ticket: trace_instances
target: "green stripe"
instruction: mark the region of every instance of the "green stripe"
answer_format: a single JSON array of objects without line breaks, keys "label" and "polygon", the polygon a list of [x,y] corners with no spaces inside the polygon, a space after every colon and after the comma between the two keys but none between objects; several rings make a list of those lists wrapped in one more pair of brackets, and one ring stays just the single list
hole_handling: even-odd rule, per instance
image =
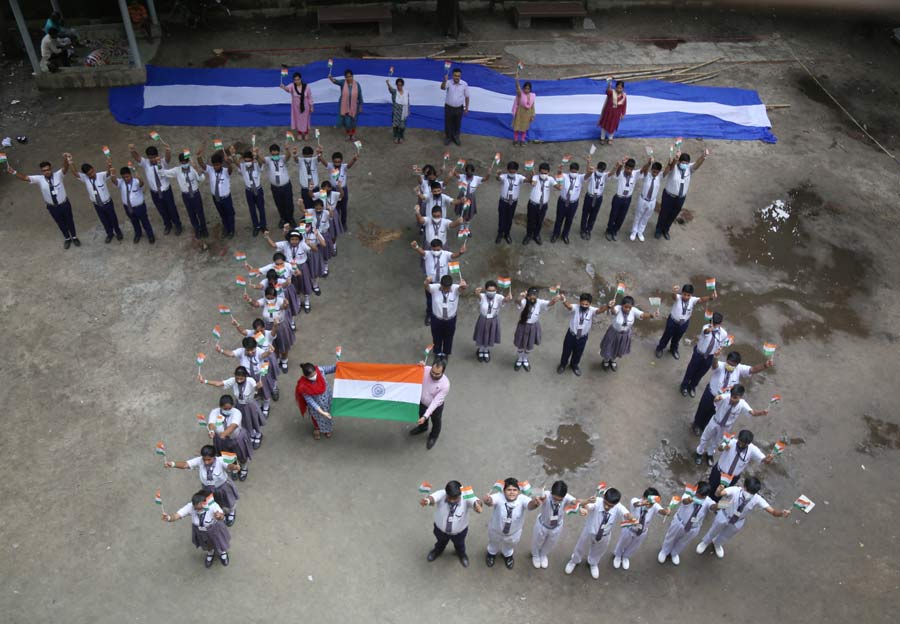
[{"label": "green stripe", "polygon": [[414,422],[419,418],[418,405],[404,402],[381,400],[342,398],[333,398],[331,412],[333,416],[350,417],[373,419],[393,420],[407,422]]}]

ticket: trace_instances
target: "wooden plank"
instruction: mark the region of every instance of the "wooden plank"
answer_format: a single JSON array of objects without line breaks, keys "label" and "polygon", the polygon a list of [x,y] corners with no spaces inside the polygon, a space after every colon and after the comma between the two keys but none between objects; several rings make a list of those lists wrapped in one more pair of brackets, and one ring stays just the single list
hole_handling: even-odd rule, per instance
[{"label": "wooden plank", "polygon": [[529,18],[540,17],[558,17],[562,18],[577,17],[587,17],[587,12],[582,4],[578,2],[528,2],[526,3],[517,3],[513,10],[517,16]]},{"label": "wooden plank", "polygon": [[343,24],[347,23],[390,22],[392,19],[392,14],[389,6],[381,5],[368,5],[355,7],[329,6],[325,6],[318,8],[317,12],[318,24]]}]

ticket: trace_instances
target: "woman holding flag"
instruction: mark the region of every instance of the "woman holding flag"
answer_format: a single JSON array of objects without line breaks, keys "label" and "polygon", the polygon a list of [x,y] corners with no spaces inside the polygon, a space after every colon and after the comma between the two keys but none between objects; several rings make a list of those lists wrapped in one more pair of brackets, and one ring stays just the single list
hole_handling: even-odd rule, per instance
[{"label": "woman holding flag", "polygon": [[302,415],[306,417],[308,410],[314,427],[313,438],[318,441],[322,432],[327,439],[333,436],[333,420],[330,413],[332,398],[332,389],[328,387],[325,375],[335,373],[336,365],[318,367],[308,362],[301,365],[302,376],[298,380],[295,390],[295,398]]},{"label": "woman holding flag", "polygon": [[[405,83],[402,78],[397,78],[395,82],[395,88],[390,85],[389,79],[386,79],[387,87],[391,95],[392,103],[392,121],[393,139],[395,144],[400,144],[405,141],[404,137],[406,126],[406,121],[410,113],[410,97],[409,92],[404,89]],[[393,72],[393,68],[391,68],[391,73]]]},{"label": "woman holding flag", "polygon": [[[314,111],[312,93],[307,83],[302,81],[302,75],[298,72],[294,72],[291,85],[280,84],[281,88],[291,96],[291,129],[297,133],[302,141],[306,141],[310,130],[310,116]],[[282,72],[282,79],[287,75],[287,69],[283,65]]]},{"label": "woman holding flag", "polygon": [[600,119],[598,125],[601,129],[601,136],[600,140],[608,145],[612,144],[613,137],[617,130],[621,119],[626,115],[627,96],[624,90],[624,81],[615,81],[615,86],[613,90],[612,85],[613,77],[607,78],[606,98]]},{"label": "woman holding flag", "polygon": [[[506,296],[498,295],[498,283],[493,280],[488,280],[483,288],[476,288],[475,292],[479,300],[479,307],[480,313],[475,325],[473,336],[477,349],[478,361],[486,363],[490,361],[490,349],[501,342],[499,315],[501,309],[507,302],[513,300],[510,292]],[[510,281],[505,279],[503,288],[510,289]]]},{"label": "woman holding flag", "polygon": [[363,104],[363,96],[360,86],[354,79],[353,73],[350,69],[344,70],[344,79],[336,79],[331,75],[329,67],[328,79],[334,84],[340,87],[338,126],[345,130],[347,141],[353,141],[356,133],[358,115],[362,112]]},{"label": "woman holding flag", "polygon": [[524,146],[527,142],[526,134],[535,117],[535,95],[532,91],[532,86],[531,82],[526,82],[520,86],[518,67],[515,76],[516,96],[512,107],[513,121],[512,123],[514,134],[513,146]]},{"label": "woman holding flag", "polygon": [[248,373],[247,369],[241,365],[235,369],[233,377],[220,381],[206,379],[198,375],[199,381],[204,384],[222,388],[234,395],[237,400],[237,407],[242,413],[242,422],[246,422],[249,430],[253,449],[259,449],[263,435],[261,429],[266,423],[268,415],[268,409],[263,413],[255,397],[257,390],[257,382]]},{"label": "woman holding flag", "polygon": [[249,436],[246,429],[242,425],[242,415],[240,411],[234,408],[234,399],[229,395],[222,395],[219,401],[219,407],[210,411],[207,421],[208,436],[213,440],[215,450],[219,452],[226,451],[236,454],[241,467],[238,477],[241,481],[245,481],[248,475],[248,463],[252,457],[251,445]]},{"label": "woman holding flag", "polygon": [[[620,305],[615,305],[614,299],[607,307],[608,312],[613,315],[613,320],[606,332],[601,342],[600,353],[603,360],[602,365],[604,370],[617,371],[617,360],[630,352],[634,324],[635,320],[645,320],[659,316],[659,311],[652,314],[643,312],[634,305],[634,298],[630,296],[624,296]],[[622,291],[624,287],[620,285],[617,291]]]},{"label": "woman holding flag", "polygon": [[220,560],[223,566],[229,565],[230,533],[225,525],[221,522],[225,517],[221,508],[206,491],[200,490],[193,495],[191,501],[173,514],[163,513],[161,518],[165,522],[174,522],[189,515],[192,523],[192,543],[198,548],[203,548],[207,551],[206,556],[205,567],[209,569],[214,561],[215,553],[219,553]]},{"label": "woman holding flag", "polygon": [[184,461],[164,461],[164,468],[174,468],[182,470],[197,470],[204,493],[212,493],[215,501],[227,514],[225,521],[226,526],[231,526],[235,523],[236,505],[239,498],[238,492],[227,473],[239,471],[241,467],[236,461],[236,454],[226,452],[218,457],[215,448],[211,445],[204,445],[200,451],[200,456]]}]

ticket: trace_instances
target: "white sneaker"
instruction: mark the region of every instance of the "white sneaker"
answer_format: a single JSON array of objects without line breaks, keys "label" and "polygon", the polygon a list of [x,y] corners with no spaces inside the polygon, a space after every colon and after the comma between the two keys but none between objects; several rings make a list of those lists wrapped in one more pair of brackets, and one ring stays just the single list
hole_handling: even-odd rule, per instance
[{"label": "white sneaker", "polygon": [[543,556],[541,559],[541,568],[546,569],[549,567],[549,560],[547,556]]},{"label": "white sneaker", "polygon": [[598,565],[591,565],[590,568],[590,572],[593,579],[599,579],[600,573]]},{"label": "white sneaker", "polygon": [[724,558],[724,553],[725,555],[724,549],[721,545],[715,544],[714,543],[714,548],[716,556],[720,559]]},{"label": "white sneaker", "polygon": [[616,556],[613,560],[613,566],[616,570],[620,568],[622,564],[622,560],[620,557]]},{"label": "white sneaker", "polygon": [[624,570],[628,570],[630,566],[630,560],[627,558],[623,558],[622,561],[622,569]]},{"label": "white sneaker", "polygon": [[706,543],[701,541],[702,542],[699,542],[696,548],[696,553],[699,554],[704,554],[709,544]]},{"label": "white sneaker", "polygon": [[660,564],[664,564],[667,558],[667,557],[662,550],[658,554],[657,559]]},{"label": "white sneaker", "polygon": [[673,564],[673,565],[678,566],[680,563],[680,559],[679,555],[673,555],[675,554],[671,555],[671,560]]},{"label": "white sneaker", "polygon": [[642,233],[638,233],[637,236],[640,242],[645,242],[645,238]]},{"label": "white sneaker", "polygon": [[576,563],[575,563],[570,560],[566,565],[565,568],[565,572],[567,575],[572,573],[575,569],[577,565]]},{"label": "white sneaker", "polygon": [[541,569],[541,558],[538,556],[533,556],[532,559],[533,567],[537,569]]},{"label": "white sneaker", "polygon": [[629,237],[630,242],[631,241],[635,241],[636,237],[636,234],[633,232],[632,232]]}]

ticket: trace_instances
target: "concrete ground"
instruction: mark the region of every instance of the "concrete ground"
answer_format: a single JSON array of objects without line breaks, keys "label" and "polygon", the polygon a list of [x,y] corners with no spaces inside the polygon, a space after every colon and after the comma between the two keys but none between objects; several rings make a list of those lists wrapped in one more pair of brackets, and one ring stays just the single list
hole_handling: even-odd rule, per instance
[{"label": "concrete ground", "polygon": [[[238,187],[239,238],[202,248],[187,238],[160,237],[156,245],[107,244],[79,183],[68,181],[83,247],[65,252],[35,190],[5,175],[0,180],[4,272],[1,305],[11,333],[5,342],[6,391],[0,452],[7,470],[2,487],[0,610],[4,622],[145,622],[230,616],[245,622],[410,622],[427,618],[443,622],[584,620],[602,615],[628,622],[673,620],[888,622],[898,608],[897,475],[899,438],[896,379],[899,295],[897,163],[878,151],[793,61],[787,45],[890,151],[898,148],[900,53],[882,28],[835,17],[652,10],[595,15],[597,30],[513,30],[499,17],[469,18],[468,49],[522,59],[536,78],[652,64],[696,63],[725,55],[727,68],[711,84],[758,89],[766,103],[791,105],[771,113],[778,144],[687,140],[685,150],[697,156],[705,146],[713,153],[697,175],[688,203],[690,222],[675,226],[671,242],[608,243],[602,239],[522,248],[520,219],[514,245],[493,245],[495,182],[484,187],[463,274],[473,285],[501,273],[512,275],[516,292],[531,284],[595,291],[622,276],[639,301],[683,282],[717,276],[727,326],[750,364],[761,361],[760,344],[778,342],[777,367],[749,383],[749,402],[759,408],[776,392],[784,402],[751,427],[767,448],[778,438],[793,442],[784,456],[760,471],[766,497],[780,508],[806,493],[818,506],[780,521],[757,512],[722,560],[686,552],[678,569],[654,561],[664,528],[659,522],[626,573],[603,561],[601,580],[561,571],[583,522],[572,518],[546,572],[530,568],[531,518],[513,571],[483,566],[487,516],[474,517],[468,541],[473,565],[466,571],[449,555],[430,565],[431,513],[417,507],[416,485],[456,478],[482,491],[509,474],[541,486],[561,475],[576,495],[587,496],[601,479],[633,497],[653,483],[668,497],[701,475],[687,458],[696,441],[688,428],[697,400],[683,399],[676,389],[686,362],[652,356],[662,321],[645,321],[617,374],[602,372],[597,351],[605,323],[590,338],[583,378],[554,373],[567,318],[559,307],[544,316],[545,343],[534,353],[532,373],[512,372],[514,312],[503,312],[503,342],[488,365],[477,363],[470,337],[477,313],[470,299],[461,311],[443,436],[430,452],[399,423],[339,419],[335,438],[316,442],[289,397],[300,361],[328,362],[340,343],[346,360],[413,362],[431,337],[422,323],[421,273],[407,242],[413,239],[410,165],[438,161],[444,148],[434,132],[411,131],[407,145],[393,146],[387,129],[362,129],[366,150],[352,174],[351,228],[310,315],[299,318],[299,342],[247,482],[243,484],[230,568],[203,569],[202,553],[191,548],[187,523],[163,526],[151,497],[161,487],[168,510],[183,504],[197,487],[196,474],[164,470],[152,447],[162,438],[176,459],[194,455],[205,440],[193,416],[214,406],[218,393],[195,383],[194,353],[210,353],[204,375],[226,378],[233,363],[214,354],[210,333],[219,303],[230,304],[244,323],[251,319],[233,285],[235,248],[259,264],[269,255],[261,239],[252,239]],[[104,92],[33,93],[19,66],[2,97],[23,101],[2,111],[4,134],[29,134],[30,143],[7,151],[14,166],[29,172],[66,150],[97,163],[103,143],[123,158],[128,142],[145,143],[146,129],[118,126],[107,112]],[[228,23],[226,31],[167,39],[157,63],[201,66],[215,47],[316,48],[228,59],[227,66],[268,66],[340,55],[349,33],[308,40],[294,24],[274,22]],[[583,160],[590,143],[534,145],[514,150],[504,141],[467,136],[457,154],[483,166],[491,153],[556,162],[564,152]],[[432,52],[430,32],[406,17],[389,40],[358,32],[355,47],[403,57]],[[210,139],[245,140],[252,129],[158,128],[178,148]],[[623,140],[599,153],[609,162],[649,144],[663,152],[669,140]],[[380,253],[371,247],[371,222],[400,235]],[[786,223],[766,222],[759,211],[779,199],[786,203]],[[336,130],[325,128],[326,149],[338,145]],[[279,136],[280,129],[257,129],[257,136]]]}]

